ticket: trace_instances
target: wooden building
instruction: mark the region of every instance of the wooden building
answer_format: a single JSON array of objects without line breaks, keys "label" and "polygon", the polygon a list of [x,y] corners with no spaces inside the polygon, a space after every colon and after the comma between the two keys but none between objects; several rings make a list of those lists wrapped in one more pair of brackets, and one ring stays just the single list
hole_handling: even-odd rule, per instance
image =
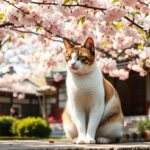
[{"label": "wooden building", "polygon": [[[0,115],[10,115],[10,108],[14,107],[13,108],[17,111],[19,117],[34,116],[42,116],[47,119],[48,113],[50,113],[50,109],[51,101],[47,101],[50,99],[54,99],[52,98],[55,97],[55,88],[47,86],[45,81],[45,83],[40,83],[41,78],[38,78],[38,82],[35,82],[35,79],[26,79],[19,83],[19,87],[23,87],[27,90],[18,92],[18,95],[22,93],[26,96],[25,97],[20,99],[17,98],[19,97],[14,96],[13,91],[13,85],[10,84],[10,85],[6,87],[0,88]],[[44,80],[46,79],[42,79]],[[39,85],[40,84],[42,85]],[[41,91],[43,92],[40,92]]]},{"label": "wooden building", "polygon": [[[0,114],[9,115],[9,110],[11,106],[15,107],[18,111],[21,117],[30,116],[42,116],[46,118],[50,115],[52,115],[58,119],[60,118],[63,110],[65,106],[67,98],[66,94],[65,79],[65,75],[64,77],[61,81],[57,82],[53,79],[53,77],[42,78],[42,80],[39,78],[32,79],[28,79],[24,80],[21,84],[26,87],[29,86],[33,88],[25,94],[25,98],[21,100],[14,98],[12,93],[11,88],[6,89],[4,88],[0,88]],[[142,115],[147,114],[149,109],[150,109],[150,75],[143,77],[139,76],[139,74],[135,72],[130,72],[130,76],[129,79],[123,81],[118,79],[119,78],[111,78],[106,75],[106,77],[115,87],[119,94],[121,101],[122,108],[125,115]]]},{"label": "wooden building", "polygon": [[113,78],[107,77],[108,79],[114,86],[118,92],[119,96],[120,96],[122,108],[125,115],[142,115],[147,114],[150,108],[150,74],[144,77],[139,76],[139,74],[133,71],[130,72],[130,77],[126,80],[123,81],[118,79],[119,78]]},{"label": "wooden building", "polygon": [[[150,112],[150,74],[144,77],[139,76],[139,73],[132,71],[131,70],[129,78],[126,80],[120,80],[117,78],[112,78],[107,76],[109,75],[105,75],[105,76],[114,86],[118,92],[119,95],[121,100],[121,103],[124,115],[128,115],[126,116],[133,115],[144,115],[148,113],[149,110]],[[62,100],[58,98],[58,96],[57,95],[55,106],[53,110],[53,114],[57,114],[58,110],[61,113],[65,105],[65,101],[67,98],[67,97]],[[54,85],[57,87],[55,88],[65,88],[65,85],[64,79],[58,83],[55,83],[55,81],[50,81],[52,80],[47,79],[47,83],[50,85]],[[61,91],[58,90],[59,95],[63,94],[60,92],[63,90],[61,89],[61,90]],[[64,94],[65,93],[65,89],[64,89],[63,93]]]}]

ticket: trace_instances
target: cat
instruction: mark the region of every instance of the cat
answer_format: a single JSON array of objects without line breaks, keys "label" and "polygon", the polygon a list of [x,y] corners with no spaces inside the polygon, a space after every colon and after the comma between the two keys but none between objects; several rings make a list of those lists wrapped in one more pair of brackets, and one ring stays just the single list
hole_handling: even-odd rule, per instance
[{"label": "cat", "polygon": [[95,54],[95,47],[93,38],[88,37],[83,45],[79,46],[73,45],[68,39],[64,39],[65,51],[64,55],[67,65],[67,79],[66,77],[67,94],[68,100],[62,116],[64,130],[67,136],[71,138],[75,144],[84,144],[105,143],[109,143],[114,142],[119,139],[123,136],[123,127],[124,117],[122,111],[119,97],[115,89],[110,82],[105,79],[97,64]]}]

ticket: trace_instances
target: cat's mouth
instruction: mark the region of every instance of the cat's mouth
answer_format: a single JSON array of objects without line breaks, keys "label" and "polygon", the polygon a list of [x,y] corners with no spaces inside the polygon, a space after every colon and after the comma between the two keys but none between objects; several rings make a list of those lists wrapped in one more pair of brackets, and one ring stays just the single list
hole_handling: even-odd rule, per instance
[{"label": "cat's mouth", "polygon": [[75,66],[71,66],[69,67],[73,70],[77,70],[79,69]]}]

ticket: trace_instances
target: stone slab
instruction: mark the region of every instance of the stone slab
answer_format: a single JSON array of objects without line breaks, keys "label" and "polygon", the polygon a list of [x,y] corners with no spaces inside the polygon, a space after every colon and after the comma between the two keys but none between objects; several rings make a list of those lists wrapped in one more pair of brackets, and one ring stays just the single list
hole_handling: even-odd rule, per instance
[{"label": "stone slab", "polygon": [[57,141],[39,140],[1,140],[0,143],[0,150],[87,150],[91,149],[98,150],[150,150],[150,142],[144,142],[128,143],[110,144],[81,144],[83,145],[72,144],[72,142],[70,141]]}]

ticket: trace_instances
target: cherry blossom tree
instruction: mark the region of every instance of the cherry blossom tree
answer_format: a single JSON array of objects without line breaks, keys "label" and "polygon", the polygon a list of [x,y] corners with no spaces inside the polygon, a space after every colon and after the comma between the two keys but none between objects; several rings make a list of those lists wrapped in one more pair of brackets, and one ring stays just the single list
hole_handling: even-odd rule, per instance
[{"label": "cherry blossom tree", "polygon": [[[14,74],[8,82],[8,75],[0,79],[0,86],[4,86],[11,82],[16,82],[28,77],[38,75],[52,69],[58,65],[64,64],[63,53],[64,46],[63,43],[63,38],[67,38],[75,44],[83,44],[86,38],[90,36],[94,39],[95,43],[98,65],[103,72],[108,74],[112,77],[117,77],[122,80],[128,79],[130,70],[138,71],[141,76],[147,75],[150,71],[150,0],[77,0],[0,0],[0,65],[7,63],[8,57],[5,56],[11,46],[18,47],[22,45],[29,45],[38,44],[38,49],[31,52],[25,50],[20,52],[22,55],[27,56],[20,60],[25,64],[28,64],[30,69],[26,75],[22,74],[16,79]],[[58,73],[55,77],[57,81],[62,78]],[[12,53],[16,54],[14,49]],[[38,64],[38,68],[34,66]]]}]

